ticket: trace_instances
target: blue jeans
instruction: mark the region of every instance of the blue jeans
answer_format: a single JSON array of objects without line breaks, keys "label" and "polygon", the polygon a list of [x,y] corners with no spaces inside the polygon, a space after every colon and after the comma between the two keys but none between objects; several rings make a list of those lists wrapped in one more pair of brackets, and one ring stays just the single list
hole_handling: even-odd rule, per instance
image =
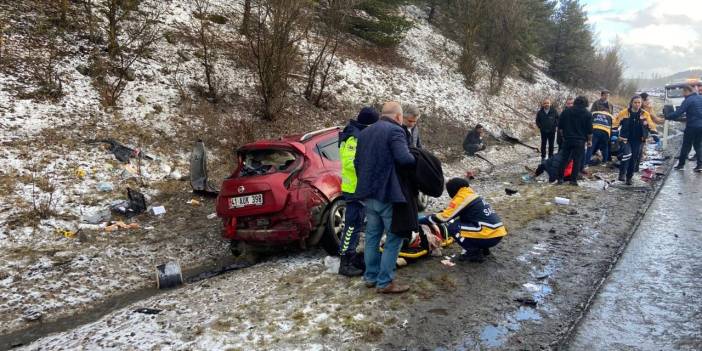
[{"label": "blue jeans", "polygon": [[[384,203],[374,199],[366,199],[364,201],[366,208],[366,217],[367,221],[366,226],[364,256],[366,268],[363,279],[367,282],[375,282],[377,288],[383,288],[389,285],[393,281],[396,268],[396,262],[403,240],[403,238],[391,233],[390,230],[392,219],[392,203]],[[382,255],[379,250],[379,246],[384,231],[387,234]]]},{"label": "blue jeans", "polygon": [[603,162],[606,162],[610,160],[610,153],[609,149],[610,137],[607,133],[599,130],[594,130],[593,133],[592,146],[587,149],[585,161],[584,165],[589,165],[592,157],[598,150],[602,152],[603,158]]},{"label": "blue jeans", "polygon": [[362,228],[365,216],[364,205],[361,201],[350,199],[345,194],[346,202],[346,208],[343,229],[340,240],[339,251],[340,256],[351,254],[351,255],[355,254],[360,232]]}]

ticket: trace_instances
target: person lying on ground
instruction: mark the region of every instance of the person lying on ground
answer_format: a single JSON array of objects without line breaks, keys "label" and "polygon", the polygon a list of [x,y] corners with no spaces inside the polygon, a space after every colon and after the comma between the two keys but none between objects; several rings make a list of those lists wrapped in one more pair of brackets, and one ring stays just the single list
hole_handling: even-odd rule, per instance
[{"label": "person lying on ground", "polygon": [[476,152],[484,150],[486,146],[483,141],[482,136],[484,132],[483,125],[477,124],[466,136],[463,143],[463,148],[465,152],[468,156],[473,156]]},{"label": "person lying on ground", "polygon": [[[533,177],[535,178],[546,172],[548,176],[548,182],[550,183],[554,182],[558,180],[558,173],[561,168],[562,163],[564,158],[563,152],[558,152],[551,157],[541,162],[540,164],[534,172]],[[571,160],[567,166],[564,172],[564,180],[569,181],[571,180],[573,161]]]},{"label": "person lying on ground", "polygon": [[429,222],[434,224],[450,222],[453,218],[459,218],[456,224],[449,233],[456,239],[463,249],[459,260],[473,262],[483,262],[486,255],[490,255],[490,248],[498,244],[507,233],[501,219],[489,204],[471,188],[468,180],[463,178],[453,178],[446,183],[446,190],[452,199],[444,210],[429,217]]}]

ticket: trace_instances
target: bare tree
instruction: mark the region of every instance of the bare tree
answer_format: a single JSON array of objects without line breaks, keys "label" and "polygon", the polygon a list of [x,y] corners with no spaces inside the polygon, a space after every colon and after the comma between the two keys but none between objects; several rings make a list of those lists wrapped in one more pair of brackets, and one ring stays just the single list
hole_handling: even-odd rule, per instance
[{"label": "bare tree", "polygon": [[251,13],[251,1],[253,0],[244,0],[243,12],[242,19],[239,31],[241,35],[248,36],[249,32],[250,21]]},{"label": "bare tree", "polygon": [[216,63],[221,53],[221,35],[210,19],[211,13],[211,5],[210,0],[192,0],[192,16],[190,24],[178,24],[176,27],[182,35],[191,45],[197,49],[196,56],[203,69],[204,76],[207,87],[204,93],[205,97],[211,101],[216,102],[220,96],[221,84],[221,78],[217,75],[216,68]]},{"label": "bare tree", "polygon": [[[305,56],[305,67],[307,80],[303,96],[319,108],[324,98],[329,76],[332,72],[336,59],[337,49],[342,42],[348,25],[348,13],[353,6],[354,0],[326,0],[320,2],[320,21],[308,31],[306,41],[309,47]],[[311,46],[316,44],[319,46],[316,50]]]},{"label": "bare tree", "polygon": [[[108,48],[109,58],[105,59],[94,50],[92,57],[92,70],[94,74],[94,81],[101,92],[103,104],[107,106],[115,106],[127,85],[128,81],[133,80],[133,74],[132,66],[137,60],[145,58],[151,51],[153,45],[159,38],[159,20],[162,14],[162,9],[158,8],[153,10],[138,10],[136,0],[106,0],[102,9],[107,18]],[[127,7],[111,7],[116,1]],[[117,9],[116,16],[111,11]],[[129,7],[129,11],[124,10]]]},{"label": "bare tree", "polygon": [[457,0],[455,3],[455,8],[453,12],[454,20],[460,28],[459,34],[461,38],[461,55],[459,59],[459,70],[463,75],[465,80],[466,86],[473,87],[477,81],[477,71],[481,56],[479,43],[480,33],[484,17],[490,3],[490,1],[484,0]]},{"label": "bare tree", "polygon": [[491,18],[483,28],[484,30],[482,37],[484,50],[488,62],[491,66],[489,80],[490,84],[489,93],[493,95],[499,94],[504,83],[505,78],[512,73],[516,65],[521,58],[529,55],[526,44],[528,29],[528,23],[523,15],[524,11],[519,0],[504,0],[494,4],[489,8],[487,18]]},{"label": "bare tree", "polygon": [[274,120],[285,107],[287,93],[289,86],[289,75],[295,66],[298,53],[298,44],[304,37],[304,28],[307,24],[309,0],[254,0],[252,5],[250,33],[247,39],[253,65],[259,80],[258,91],[261,102],[260,111],[264,119]]}]

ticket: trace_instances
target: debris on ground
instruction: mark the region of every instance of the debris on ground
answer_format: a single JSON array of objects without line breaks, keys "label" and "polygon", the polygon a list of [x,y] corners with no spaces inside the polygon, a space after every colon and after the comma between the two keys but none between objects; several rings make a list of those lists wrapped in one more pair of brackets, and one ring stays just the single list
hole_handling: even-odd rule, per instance
[{"label": "debris on ground", "polygon": [[153,160],[153,158],[147,155],[143,154],[140,149],[136,148],[134,149],[126,146],[118,142],[113,139],[98,139],[94,140],[89,140],[85,143],[103,143],[107,144],[108,150],[114,154],[117,160],[123,163],[128,163],[131,158],[141,158],[149,160]]},{"label": "debris on ground", "polygon": [[523,296],[525,297],[518,297],[513,300],[523,305],[532,307],[536,307],[538,303],[533,297],[527,296]]},{"label": "debris on ground", "polygon": [[554,200],[555,203],[561,205],[569,205],[570,203],[570,199],[561,197],[555,197]]},{"label": "debris on ground", "polygon": [[216,213],[212,213],[208,215],[207,214],[207,219],[213,219],[217,218],[217,214]]},{"label": "debris on ground", "polygon": [[191,205],[194,206],[200,206],[202,203],[196,199],[191,199],[186,202],[186,203]]},{"label": "debris on ground", "polygon": [[202,139],[195,142],[191,156],[190,173],[191,186],[194,192],[206,196],[217,196],[219,191],[208,181],[207,168],[207,157],[205,147]]},{"label": "debris on ground", "polygon": [[76,231],[72,231],[67,229],[57,228],[56,231],[57,234],[69,239],[73,238],[75,237],[77,233]]},{"label": "debris on ground", "polygon": [[141,226],[137,223],[133,223],[127,224],[125,222],[121,221],[110,222],[112,224],[105,226],[104,230],[108,232],[117,231],[115,230],[122,229],[139,229],[140,227]]},{"label": "debris on ground", "polygon": [[110,192],[114,190],[114,187],[112,183],[108,182],[100,182],[96,184],[96,186],[97,190],[101,192]]},{"label": "debris on ground", "polygon": [[323,261],[324,265],[326,268],[325,272],[328,273],[334,274],[338,274],[339,270],[340,263],[340,259],[337,257],[330,256],[326,256]]},{"label": "debris on ground", "polygon": [[102,209],[86,214],[81,217],[81,221],[90,224],[97,224],[109,221],[111,218],[111,213],[109,209]]},{"label": "debris on ground", "polygon": [[441,260],[441,263],[446,266],[452,267],[456,265],[456,264],[449,259],[443,259],[445,260]]},{"label": "debris on ground", "polygon": [[518,190],[516,189],[509,188],[505,188],[505,193],[510,196],[518,193]]},{"label": "debris on ground", "polygon": [[146,210],[146,203],[145,198],[143,194],[137,191],[127,187],[128,200],[119,200],[115,202],[111,205],[111,210],[126,217],[126,218],[130,218],[142,213]]},{"label": "debris on ground", "polygon": [[138,308],[134,310],[135,313],[139,313],[152,315],[160,313],[163,310],[152,308]]},{"label": "debris on ground", "polygon": [[183,280],[182,273],[180,265],[176,262],[171,261],[156,267],[156,274],[157,280],[156,285],[158,289],[166,289],[173,288],[179,286],[183,284]]},{"label": "debris on ground", "polygon": [[155,206],[151,208],[153,214],[159,216],[157,215],[162,215],[166,213],[166,210],[164,206]]}]

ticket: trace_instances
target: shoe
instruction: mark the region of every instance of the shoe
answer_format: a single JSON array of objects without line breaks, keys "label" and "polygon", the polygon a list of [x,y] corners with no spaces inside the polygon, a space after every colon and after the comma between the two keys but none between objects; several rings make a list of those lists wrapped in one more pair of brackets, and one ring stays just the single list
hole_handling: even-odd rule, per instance
[{"label": "shoe", "polygon": [[383,288],[378,288],[377,291],[378,293],[389,294],[396,294],[405,292],[409,290],[409,286],[399,284],[394,281],[390,283],[390,284]]},{"label": "shoe", "polygon": [[624,175],[620,175],[618,178],[619,181],[624,182],[625,182],[625,177]]},{"label": "shoe", "polygon": [[694,172],[698,172],[698,173],[702,172],[702,165],[698,165],[694,168]]},{"label": "shoe", "polygon": [[579,186],[577,181],[573,181],[569,182],[569,185],[574,186]]},{"label": "shoe", "polygon": [[340,261],[339,274],[349,277],[353,277],[362,275],[363,271],[352,264],[352,255],[340,255]]},{"label": "shoe", "polygon": [[627,178],[626,181],[626,183],[624,184],[628,185],[632,185],[632,178]]},{"label": "shoe", "polygon": [[556,184],[558,185],[562,185],[563,184],[563,180],[559,179]]},{"label": "shoe", "polygon": [[474,248],[476,249],[471,249],[460,255],[458,259],[460,261],[477,263],[481,263],[485,261],[484,255],[481,249]]},{"label": "shoe", "polygon": [[482,251],[483,256],[490,256],[491,254],[490,249],[488,248],[483,248]]},{"label": "shoe", "polygon": [[374,288],[376,286],[376,282],[372,282],[366,281],[364,279],[364,285],[368,288]]},{"label": "shoe", "polygon": [[676,170],[682,170],[684,169],[684,165],[686,164],[679,162],[678,163],[674,168]]}]

